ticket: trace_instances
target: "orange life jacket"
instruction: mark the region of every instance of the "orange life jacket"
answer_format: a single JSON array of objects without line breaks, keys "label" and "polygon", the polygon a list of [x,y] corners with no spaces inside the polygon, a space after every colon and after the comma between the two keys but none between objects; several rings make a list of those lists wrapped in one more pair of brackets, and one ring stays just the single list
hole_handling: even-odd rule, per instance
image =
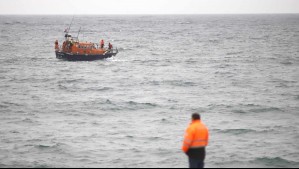
[{"label": "orange life jacket", "polygon": [[186,154],[190,148],[200,148],[205,147],[208,145],[209,133],[208,129],[200,120],[196,120],[192,122],[186,131],[182,149]]}]

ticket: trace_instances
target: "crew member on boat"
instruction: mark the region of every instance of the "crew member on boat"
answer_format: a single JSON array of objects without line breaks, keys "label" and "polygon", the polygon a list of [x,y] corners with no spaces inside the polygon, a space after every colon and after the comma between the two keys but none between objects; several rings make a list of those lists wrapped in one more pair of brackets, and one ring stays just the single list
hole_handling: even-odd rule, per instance
[{"label": "crew member on boat", "polygon": [[111,43],[109,41],[109,49],[110,51],[113,47]]},{"label": "crew member on boat", "polygon": [[101,47],[103,50],[104,46],[104,40],[102,38],[100,45],[101,43]]},{"label": "crew member on boat", "polygon": [[59,51],[59,44],[57,39],[55,42],[55,51]]}]

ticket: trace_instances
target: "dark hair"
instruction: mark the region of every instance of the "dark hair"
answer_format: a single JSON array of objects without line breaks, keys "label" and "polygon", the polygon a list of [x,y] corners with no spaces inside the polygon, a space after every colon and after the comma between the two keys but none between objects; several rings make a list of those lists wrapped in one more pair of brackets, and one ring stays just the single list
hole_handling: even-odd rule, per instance
[{"label": "dark hair", "polygon": [[192,119],[195,120],[200,120],[201,118],[200,114],[196,113],[195,112],[192,116]]}]

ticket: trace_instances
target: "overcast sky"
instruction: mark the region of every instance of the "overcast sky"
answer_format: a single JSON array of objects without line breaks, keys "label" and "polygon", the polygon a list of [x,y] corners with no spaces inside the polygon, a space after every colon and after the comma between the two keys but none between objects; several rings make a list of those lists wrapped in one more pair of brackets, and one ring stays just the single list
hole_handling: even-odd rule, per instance
[{"label": "overcast sky", "polygon": [[235,13],[239,14],[248,13],[299,13],[299,0],[0,0],[0,14],[71,14],[69,15],[78,14],[228,14]]}]

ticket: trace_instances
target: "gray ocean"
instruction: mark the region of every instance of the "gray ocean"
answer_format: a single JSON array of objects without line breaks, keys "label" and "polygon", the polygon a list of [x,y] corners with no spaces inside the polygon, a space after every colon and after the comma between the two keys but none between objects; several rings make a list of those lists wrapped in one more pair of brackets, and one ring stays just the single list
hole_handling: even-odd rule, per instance
[{"label": "gray ocean", "polygon": [[112,16],[75,16],[71,29],[72,34],[76,36],[81,26],[79,38],[83,41],[98,42],[102,39],[113,44],[120,52],[115,58],[89,62],[69,62],[56,59],[54,51],[54,43],[57,39],[61,45],[64,38],[64,31],[70,24],[73,16],[0,16],[0,167],[109,167],[126,167],[175,168],[188,167],[188,159],[181,151],[184,133],[190,121],[191,114],[195,112],[201,113],[203,122],[210,128],[210,143],[207,149],[206,167],[254,167],[295,168],[299,166],[299,15],[164,15],[127,16],[116,15]]}]

